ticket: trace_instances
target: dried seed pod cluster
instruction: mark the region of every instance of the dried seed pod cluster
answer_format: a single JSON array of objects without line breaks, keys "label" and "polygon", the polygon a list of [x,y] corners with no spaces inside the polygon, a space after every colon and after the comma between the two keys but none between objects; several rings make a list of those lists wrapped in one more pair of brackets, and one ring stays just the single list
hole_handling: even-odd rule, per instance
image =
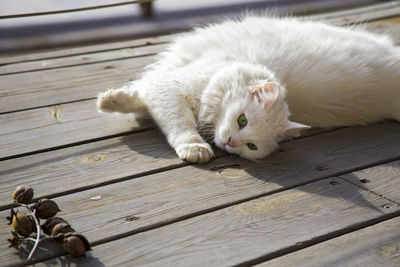
[{"label": "dried seed pod cluster", "polygon": [[[45,198],[40,199],[34,204],[30,206],[29,205],[33,199],[34,193],[32,188],[24,186],[18,186],[13,194],[13,199],[16,204],[25,207],[28,212],[24,213],[11,209],[11,216],[7,217],[14,230],[12,233],[12,237],[8,239],[10,244],[9,247],[13,247],[19,250],[19,245],[24,241],[29,241],[33,240],[32,235],[36,235],[35,243],[27,261],[30,261],[31,258],[40,241],[41,233],[43,230],[43,233],[62,244],[66,252],[73,256],[84,256],[87,250],[91,250],[90,245],[86,237],[74,230],[68,222],[63,219],[58,217],[54,217],[60,210],[57,204],[52,200]],[[46,219],[45,223],[40,226],[40,219]]]}]

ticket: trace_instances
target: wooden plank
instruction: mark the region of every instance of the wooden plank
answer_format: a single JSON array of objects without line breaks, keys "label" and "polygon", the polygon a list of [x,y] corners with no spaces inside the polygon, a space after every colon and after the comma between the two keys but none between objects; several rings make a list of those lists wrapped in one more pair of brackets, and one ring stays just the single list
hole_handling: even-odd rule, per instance
[{"label": "wooden plank", "polygon": [[[123,59],[78,66],[23,73],[3,76],[0,86],[0,112],[8,112],[72,101],[83,99],[92,98],[99,92],[109,87],[117,87],[121,86],[131,79],[135,79],[142,71],[144,67],[154,61],[154,57],[140,57],[133,59]],[[26,63],[25,67],[32,68],[42,63],[38,61],[33,63]],[[17,63],[15,71],[12,66],[7,67],[8,72],[19,71]],[[73,62],[82,60],[82,56],[72,57]],[[106,53],[101,55],[110,58],[116,55]],[[64,64],[62,60],[55,60],[60,64]],[[153,52],[157,52],[156,48]]]},{"label": "wooden plank", "polygon": [[[135,46],[140,46],[150,44],[164,43],[170,41],[176,34],[170,34],[168,35],[162,35],[154,37],[132,40],[108,43],[94,45],[90,45],[68,48],[48,49],[48,50],[31,53],[26,53],[22,54],[20,53],[8,55],[2,55],[0,59],[0,64],[7,64],[15,62],[20,62],[68,56],[103,51],[107,50],[118,49]],[[340,17],[346,17],[343,23],[351,23],[360,22],[360,13],[365,20],[369,21],[399,14],[398,3],[381,3],[361,8],[355,8],[342,11],[331,12],[327,13],[309,16],[310,18],[321,19],[334,19]]]},{"label": "wooden plank", "polygon": [[1,55],[0,60],[0,65],[26,62],[38,60],[52,59],[64,57],[74,56],[86,54],[96,53],[106,51],[115,50],[133,47],[136,47],[159,44],[165,43],[169,41],[173,38],[173,34],[169,35],[162,35],[148,38],[144,38],[132,40],[99,44],[65,48],[50,49],[46,50],[27,53],[18,53],[6,55]]},{"label": "wooden plank", "polygon": [[400,3],[397,1],[393,1],[395,2],[381,3],[364,7],[345,10],[308,16],[307,17],[317,20],[321,20],[332,23],[338,25],[343,25],[356,24],[364,22],[368,22],[376,20],[398,16],[400,13]]},{"label": "wooden plank", "polygon": [[[19,62],[12,64],[8,64],[0,65],[0,75],[4,75],[10,73],[20,72],[35,71],[46,69],[57,68],[82,64],[87,64],[118,59],[128,58],[132,60],[136,57],[158,53],[166,48],[168,43],[160,43],[158,44],[139,46],[129,46],[97,52],[93,51],[88,54],[82,54],[59,57],[55,57],[43,59],[24,62]],[[396,18],[381,20],[374,22],[368,23],[364,26],[369,30],[376,33],[387,34],[395,39],[397,44],[400,44],[400,17],[396,17]]]},{"label": "wooden plank", "polygon": [[[172,167],[183,164],[166,142],[162,134],[154,131],[149,131],[142,133],[124,136],[44,153],[4,161],[0,166],[0,207],[11,206],[9,192],[21,184],[28,184],[37,187],[36,197],[60,194],[65,191],[76,191],[80,188],[105,184],[159,169]],[[237,163],[242,166],[242,171],[236,170],[252,181],[254,176],[265,179],[261,172],[269,173],[268,177],[285,177],[287,184],[275,185],[268,189],[273,190],[299,182],[297,176],[318,177],[330,175],[353,168],[371,164],[400,156],[399,141],[400,124],[389,122],[368,126],[370,127],[346,128],[310,137],[294,140],[281,144],[282,152],[277,152],[265,159],[265,166],[260,166],[264,161],[257,163],[252,163],[233,156],[220,160],[214,160],[216,165]],[[197,171],[199,167],[189,168],[186,177]],[[218,156],[224,155],[220,150],[214,149]],[[261,194],[266,188],[257,188]],[[357,142],[357,146],[351,146],[352,142]],[[224,172],[219,175],[230,175]],[[152,178],[156,184],[157,178]],[[359,156],[361,150],[365,152]],[[205,171],[210,168],[205,166]],[[143,187],[143,185],[133,187]]]},{"label": "wooden plank", "polygon": [[[5,64],[18,63],[29,61],[48,59],[93,53],[104,51],[120,49],[132,47],[144,46],[144,45],[164,43],[168,42],[180,34],[169,34],[167,35],[163,35],[141,39],[107,43],[94,45],[90,45],[68,48],[49,49],[44,51],[40,51],[32,53],[19,53],[8,55],[2,55],[0,62],[1,65]],[[367,21],[388,17],[387,16],[397,15],[400,13],[397,3],[382,3],[361,8],[355,8],[343,11],[339,11],[309,16],[308,17],[316,19],[327,19],[327,20],[336,18],[346,16],[344,23],[354,23],[360,21],[360,14],[362,14]]]},{"label": "wooden plank", "polygon": [[[95,246],[92,253],[86,258],[74,259],[74,263],[80,266],[92,266],[96,261],[108,266],[132,265],[171,266],[179,265],[186,266],[200,265],[205,266],[215,265],[222,266],[244,264],[248,265],[263,259],[267,259],[285,251],[296,250],[369,225],[388,218],[400,215],[400,206],[393,204],[390,209],[384,208],[388,200],[338,178],[330,178],[275,194],[235,205],[166,226]],[[51,261],[58,264],[72,259],[68,256],[64,256]],[[383,180],[387,187],[392,187],[398,185]],[[43,262],[40,267],[50,262]]]},{"label": "wooden plank", "polygon": [[[35,193],[36,197],[53,196],[88,187],[94,187],[130,177],[153,173],[159,170],[174,168],[180,166],[189,165],[180,160],[173,149],[166,143],[163,135],[157,130],[143,132],[80,145],[34,155],[17,158],[3,162],[0,167],[0,210],[11,206],[9,192],[13,191],[19,184],[31,184],[38,188]],[[318,129],[309,129],[304,135],[315,135],[324,131]],[[218,157],[226,154],[215,147],[214,151]],[[121,117],[120,121],[122,125],[128,125]],[[22,144],[22,147],[29,146],[31,142]],[[80,137],[71,133],[67,136]],[[110,127],[116,131],[119,127]]]},{"label": "wooden plank", "polygon": [[399,46],[400,44],[400,17],[396,17],[394,18],[389,19],[374,21],[375,22],[368,23],[362,26],[363,27],[369,31],[374,32],[380,34],[386,34],[390,36],[393,40],[395,44]]},{"label": "wooden plank", "polygon": [[0,113],[39,107],[90,98],[94,98],[99,92],[111,87],[119,87],[124,85],[130,80],[134,79],[139,76],[145,66],[154,61],[153,57],[149,56],[147,57],[140,57],[133,60],[117,60],[106,62],[57,69],[37,72],[31,72],[4,76],[1,78],[0,91]]},{"label": "wooden plank", "polygon": [[70,67],[78,65],[84,65],[93,63],[104,62],[115,60],[127,59],[134,60],[138,57],[153,55],[165,48],[166,44],[154,44],[156,45],[151,45],[136,47],[127,47],[113,50],[98,52],[93,52],[89,54],[84,54],[46,59],[25,62],[21,62],[12,64],[0,65],[0,76],[24,72],[44,70],[66,67]]},{"label": "wooden plank", "polygon": [[383,195],[389,200],[396,203],[400,204],[399,186],[390,188],[386,188],[388,187],[382,182],[385,181],[395,184],[396,182],[399,183],[399,168],[400,166],[397,161],[396,162],[390,163],[370,169],[367,169],[345,175],[341,176],[340,177],[351,183],[352,183],[366,190],[371,191],[379,195]]},{"label": "wooden plank", "polygon": [[35,198],[52,195],[64,194],[78,189],[94,187],[121,180],[154,172],[168,168],[187,165],[176,156],[175,151],[166,144],[162,135],[159,131],[154,130],[100,141],[62,149],[5,161],[0,164],[0,210],[11,206],[10,194],[19,184],[27,184],[35,187]]},{"label": "wooden plank", "polygon": [[[156,227],[182,217],[192,216],[241,201],[283,190],[312,181],[382,162],[400,156],[400,124],[389,122],[366,127],[348,128],[287,142],[282,145],[284,152],[277,152],[263,162],[251,162],[235,157],[225,157],[214,160],[205,165],[193,165],[140,177],[55,198],[64,212],[59,215],[71,222],[76,228],[85,233],[91,241],[97,243],[130,233],[140,232],[144,229]],[[45,169],[42,179],[33,185],[39,196],[49,194],[55,191],[65,191],[89,181],[96,185],[99,179],[107,179],[101,173],[111,174],[112,170],[116,172],[111,178],[117,179],[118,173],[129,175],[136,168],[135,157],[129,157],[123,150],[122,157],[133,164],[124,163],[121,167],[117,156],[105,161],[107,171],[99,163],[94,171],[89,171],[81,178],[78,172],[76,177],[67,178],[78,166],[65,164],[54,176],[49,170],[57,169],[55,164],[46,167],[46,163],[24,169],[24,176],[17,172],[14,177],[31,177],[33,181],[36,173],[41,172],[40,167]],[[1,193],[2,203],[9,201],[13,179],[10,175],[6,183],[9,188]],[[9,226],[4,222],[0,222],[0,239],[4,239],[9,233]],[[9,258],[13,263],[16,259],[10,251],[0,246],[0,251],[5,251],[1,258]],[[87,155],[80,156],[74,155],[65,158],[65,162],[77,162]],[[107,154],[100,146],[99,150],[90,151],[90,154]],[[93,200],[93,196],[102,196],[98,201]],[[2,211],[0,216],[5,216],[9,211]],[[116,146],[114,151],[121,151],[120,147]],[[231,166],[238,163],[239,167]],[[44,254],[38,257],[48,257]],[[16,185],[21,181],[16,181]]]},{"label": "wooden plank", "polygon": [[112,135],[147,129],[154,125],[149,121],[144,121],[140,124],[133,116],[113,116],[97,113],[95,99],[89,101],[85,101],[47,107],[14,113],[4,114],[0,115],[0,125],[6,125],[0,129],[0,159],[8,158],[17,155],[71,144]]},{"label": "wooden plank", "polygon": [[384,267],[389,266],[400,266],[400,219],[399,217],[365,228],[354,232],[307,248],[261,264],[256,267],[306,266],[308,267],[327,266],[341,266],[345,267],[356,266],[380,266]]}]

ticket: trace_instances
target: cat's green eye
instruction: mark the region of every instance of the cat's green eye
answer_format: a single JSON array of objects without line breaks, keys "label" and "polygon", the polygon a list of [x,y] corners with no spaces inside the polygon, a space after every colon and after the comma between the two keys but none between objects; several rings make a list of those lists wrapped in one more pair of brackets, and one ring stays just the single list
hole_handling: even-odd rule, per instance
[{"label": "cat's green eye", "polygon": [[248,148],[251,150],[257,150],[257,146],[255,144],[251,143],[247,143]]},{"label": "cat's green eye", "polygon": [[238,119],[238,125],[239,123],[240,127],[243,127],[247,125],[247,119],[245,115],[243,114],[241,114]]}]

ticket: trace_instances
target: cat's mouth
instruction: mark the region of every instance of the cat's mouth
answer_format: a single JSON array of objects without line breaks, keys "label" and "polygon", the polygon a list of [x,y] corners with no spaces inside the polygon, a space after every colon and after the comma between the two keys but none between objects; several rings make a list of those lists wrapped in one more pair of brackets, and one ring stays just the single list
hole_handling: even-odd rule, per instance
[{"label": "cat's mouth", "polygon": [[234,148],[230,146],[229,146],[227,142],[224,143],[223,141],[215,139],[214,142],[215,145],[222,150],[226,151],[231,154],[237,154],[233,152]]}]

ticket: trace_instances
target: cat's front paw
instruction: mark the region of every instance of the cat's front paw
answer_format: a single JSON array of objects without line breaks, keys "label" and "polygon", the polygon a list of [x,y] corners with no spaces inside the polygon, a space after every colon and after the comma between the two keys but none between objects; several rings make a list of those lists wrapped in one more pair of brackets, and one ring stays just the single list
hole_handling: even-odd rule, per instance
[{"label": "cat's front paw", "polygon": [[214,154],[209,144],[205,143],[193,143],[189,144],[182,144],[177,147],[176,151],[179,157],[184,160],[193,163],[205,163],[209,161],[213,156],[214,158]]}]

